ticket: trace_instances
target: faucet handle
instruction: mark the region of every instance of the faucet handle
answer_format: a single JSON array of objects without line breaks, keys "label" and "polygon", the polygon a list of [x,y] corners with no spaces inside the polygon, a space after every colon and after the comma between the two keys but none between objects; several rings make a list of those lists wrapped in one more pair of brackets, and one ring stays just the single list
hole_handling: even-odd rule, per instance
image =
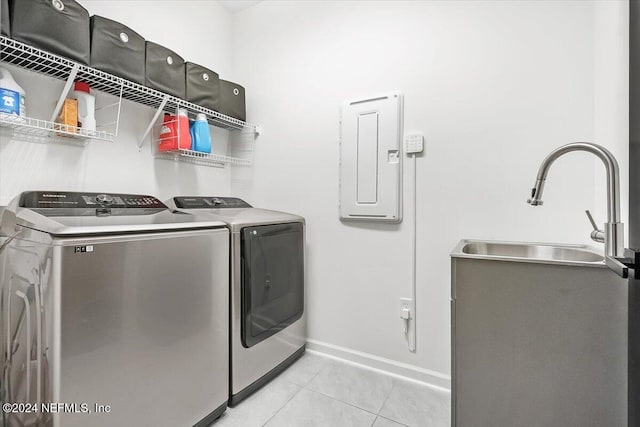
[{"label": "faucet handle", "polygon": [[599,230],[599,229],[592,215],[589,210],[586,210],[585,212],[592,226],[595,231]]},{"label": "faucet handle", "polygon": [[593,240],[600,243],[604,243],[605,239],[604,231],[598,228],[598,227],[594,219],[589,210],[586,210],[585,212],[593,228],[593,230],[590,235],[592,240]]}]

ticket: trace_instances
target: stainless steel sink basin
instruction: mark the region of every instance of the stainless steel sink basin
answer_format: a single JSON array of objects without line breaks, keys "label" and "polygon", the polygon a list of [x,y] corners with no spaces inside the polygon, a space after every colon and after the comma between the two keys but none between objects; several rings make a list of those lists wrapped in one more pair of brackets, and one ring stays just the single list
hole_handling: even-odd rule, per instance
[{"label": "stainless steel sink basin", "polygon": [[603,255],[596,252],[585,245],[568,245],[533,243],[478,241],[462,240],[453,252],[451,256],[491,259],[498,259],[518,261],[562,263],[563,264],[583,263],[604,264],[604,259]]}]

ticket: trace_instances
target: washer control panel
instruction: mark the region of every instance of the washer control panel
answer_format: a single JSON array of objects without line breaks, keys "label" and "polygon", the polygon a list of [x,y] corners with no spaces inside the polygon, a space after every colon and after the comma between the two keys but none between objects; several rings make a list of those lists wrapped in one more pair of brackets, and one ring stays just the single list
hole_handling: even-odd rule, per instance
[{"label": "washer control panel", "polygon": [[76,209],[98,208],[137,209],[167,209],[166,205],[156,198],[148,195],[118,194],[70,192],[36,191],[22,193],[20,201],[20,207],[35,209],[59,208]]},{"label": "washer control panel", "polygon": [[239,198],[227,197],[206,197],[197,196],[193,197],[174,197],[173,200],[177,208],[184,209],[211,209],[234,208],[251,208],[251,205]]}]

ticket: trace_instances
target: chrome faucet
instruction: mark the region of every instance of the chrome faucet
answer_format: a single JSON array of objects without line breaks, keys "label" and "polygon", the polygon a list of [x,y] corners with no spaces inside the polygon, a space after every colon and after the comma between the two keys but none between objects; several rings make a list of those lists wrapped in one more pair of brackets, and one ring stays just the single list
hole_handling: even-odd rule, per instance
[{"label": "chrome faucet", "polygon": [[622,257],[624,250],[624,228],[620,216],[620,197],[619,166],[614,156],[604,147],[592,143],[582,142],[574,142],[560,147],[550,153],[543,161],[539,169],[535,186],[532,190],[531,197],[526,201],[533,206],[539,206],[543,205],[542,196],[547,175],[550,168],[554,161],[565,154],[574,151],[584,151],[594,154],[603,161],[607,175],[607,222],[603,233],[595,227],[595,223],[591,220],[595,230],[591,234],[592,240],[605,243],[605,255],[609,257]]}]

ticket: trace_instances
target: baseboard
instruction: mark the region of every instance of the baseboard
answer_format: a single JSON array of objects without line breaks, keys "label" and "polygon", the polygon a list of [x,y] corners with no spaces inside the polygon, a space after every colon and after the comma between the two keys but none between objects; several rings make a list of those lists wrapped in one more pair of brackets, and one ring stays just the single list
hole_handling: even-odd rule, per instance
[{"label": "baseboard", "polygon": [[451,376],[438,372],[395,361],[366,353],[335,345],[311,339],[307,339],[307,350],[331,357],[339,359],[392,375],[423,383],[429,386],[451,391]]}]

